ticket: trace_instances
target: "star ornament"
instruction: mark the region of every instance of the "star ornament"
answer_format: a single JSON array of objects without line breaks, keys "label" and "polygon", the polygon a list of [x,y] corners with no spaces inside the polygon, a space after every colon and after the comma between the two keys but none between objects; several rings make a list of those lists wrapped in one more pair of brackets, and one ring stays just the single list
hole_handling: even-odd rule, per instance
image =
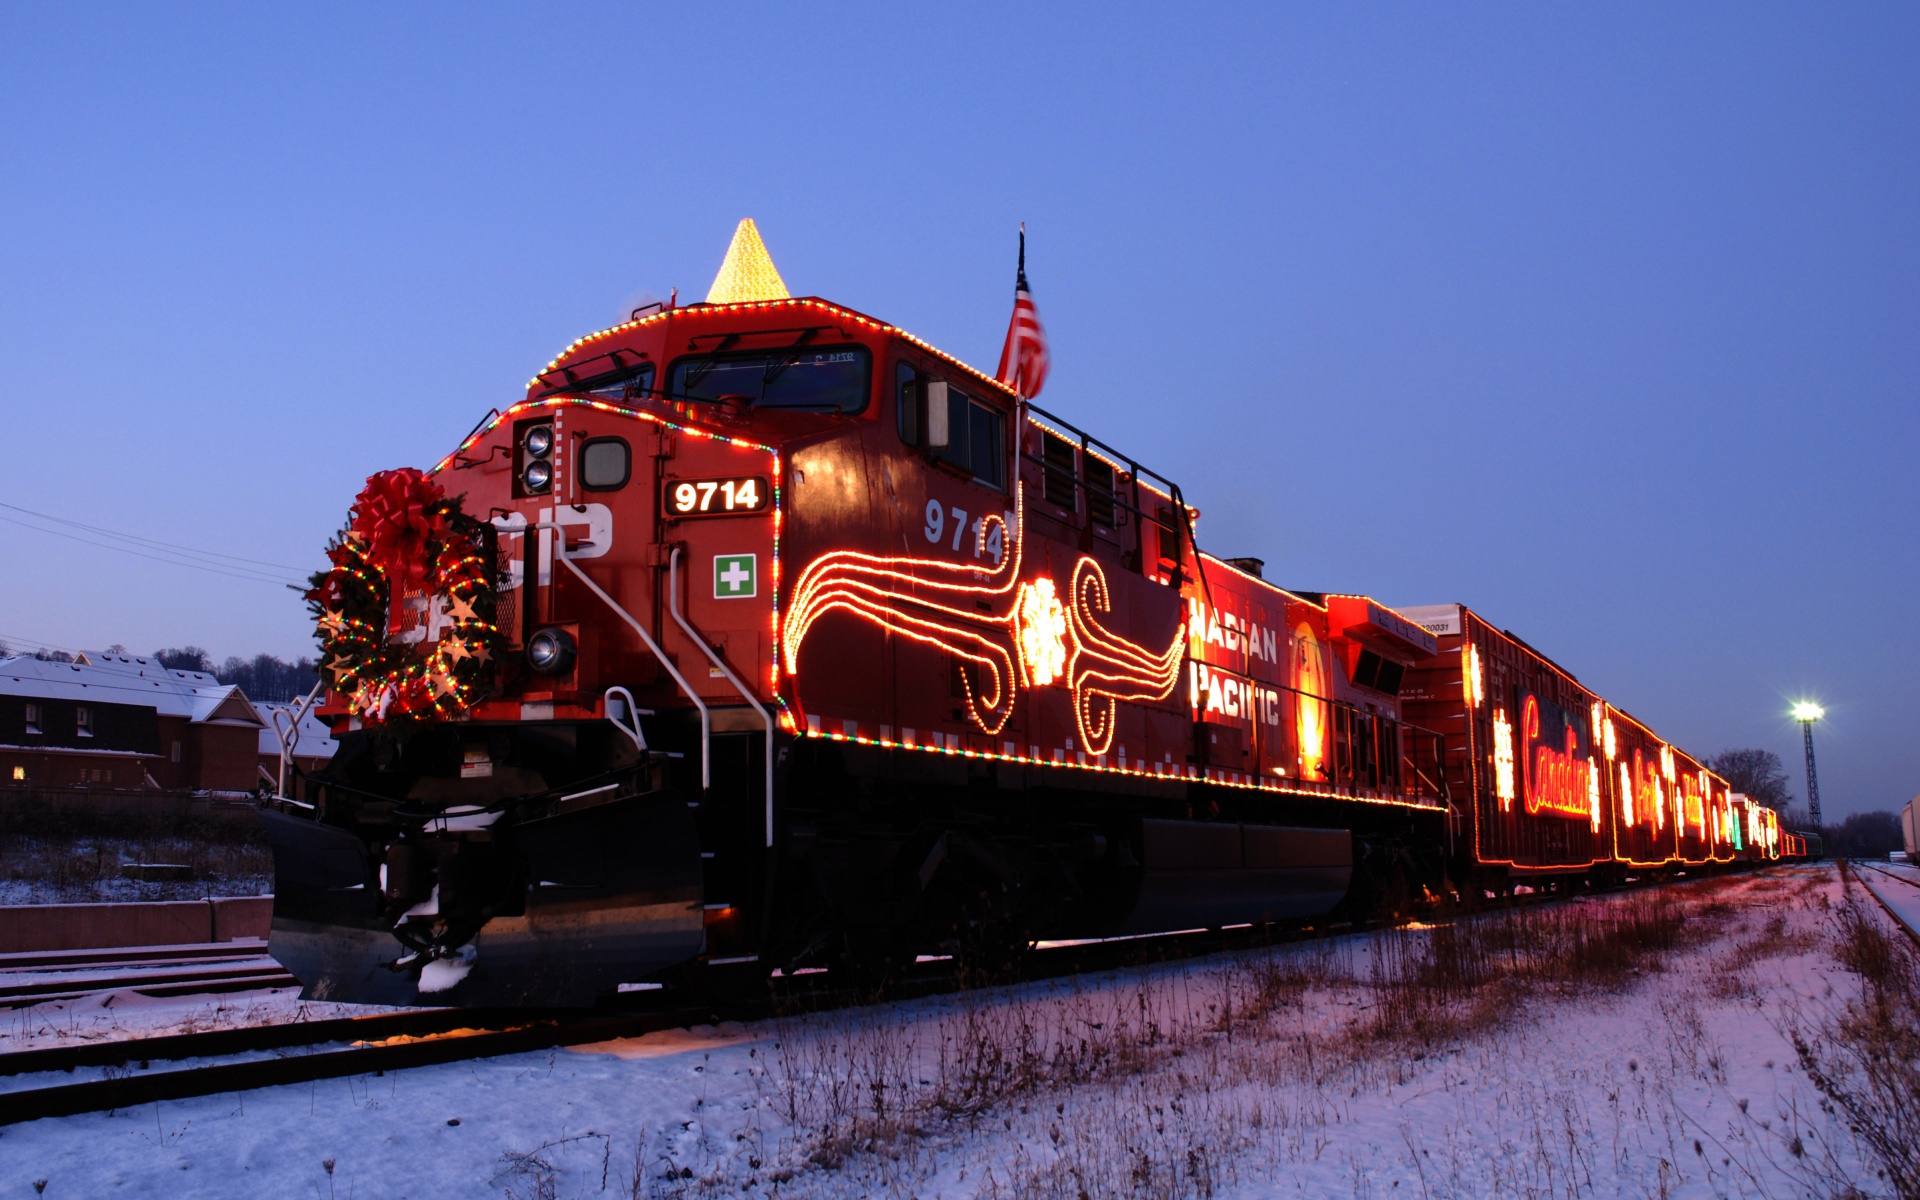
[{"label": "star ornament", "polygon": [[328,609],[319,623],[319,628],[330,633],[342,633],[346,628],[347,622],[343,612],[337,609]]},{"label": "star ornament", "polygon": [[441,674],[436,672],[431,678],[433,694],[436,698],[443,697],[453,697],[457,695],[458,685],[450,675]]},{"label": "star ornament", "polygon": [[355,670],[352,664],[344,660],[335,660],[327,665],[326,669],[334,675],[336,686],[343,684],[354,676]]},{"label": "star ornament", "polygon": [[455,664],[474,656],[464,641],[456,639],[449,642],[444,649],[445,656],[449,664]]},{"label": "star ornament", "polygon": [[470,601],[456,596],[449,596],[448,610],[452,619],[456,621],[475,621],[479,619]]}]

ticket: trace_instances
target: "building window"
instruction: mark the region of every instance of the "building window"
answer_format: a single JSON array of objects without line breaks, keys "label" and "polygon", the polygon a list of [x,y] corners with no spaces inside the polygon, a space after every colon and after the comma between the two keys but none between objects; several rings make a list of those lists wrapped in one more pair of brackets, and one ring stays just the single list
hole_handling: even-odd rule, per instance
[{"label": "building window", "polygon": [[16,782],[24,782],[26,779],[26,770],[24,766],[20,765],[15,765],[12,769],[12,780]]},{"label": "building window", "polygon": [[182,762],[182,743],[176,740],[172,742],[171,751],[171,761],[176,764]]},{"label": "building window", "polygon": [[25,705],[25,732],[31,734],[38,734],[42,732],[41,723],[41,706],[30,702]]},{"label": "building window", "polygon": [[89,707],[84,705],[77,705],[75,711],[76,730],[77,736],[86,737],[93,737],[93,725]]}]

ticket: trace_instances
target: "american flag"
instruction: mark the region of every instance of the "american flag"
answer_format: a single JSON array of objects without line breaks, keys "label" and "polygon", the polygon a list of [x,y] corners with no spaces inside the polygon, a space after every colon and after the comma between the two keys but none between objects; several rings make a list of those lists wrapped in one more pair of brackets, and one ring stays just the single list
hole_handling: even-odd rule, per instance
[{"label": "american flag", "polygon": [[1033,302],[1024,268],[1024,223],[1020,231],[1019,263],[1014,307],[996,376],[999,381],[1015,389],[1022,398],[1033,398],[1039,394],[1047,378],[1050,362],[1046,339]]}]

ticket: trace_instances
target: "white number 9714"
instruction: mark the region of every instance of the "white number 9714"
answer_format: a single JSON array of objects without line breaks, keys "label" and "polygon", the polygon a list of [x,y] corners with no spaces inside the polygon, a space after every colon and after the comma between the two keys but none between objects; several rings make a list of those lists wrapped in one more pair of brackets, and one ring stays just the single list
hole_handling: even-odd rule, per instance
[{"label": "white number 9714", "polygon": [[980,536],[982,518],[975,518],[969,523],[969,512],[956,506],[944,506],[937,499],[929,499],[925,504],[923,533],[926,538],[937,545],[942,544],[950,514],[952,522],[952,533],[949,548],[956,551],[961,550],[964,543],[970,544],[974,558],[989,557],[997,566],[1004,553],[1004,532],[1012,514],[1007,514],[1004,522],[995,522],[982,540]]}]

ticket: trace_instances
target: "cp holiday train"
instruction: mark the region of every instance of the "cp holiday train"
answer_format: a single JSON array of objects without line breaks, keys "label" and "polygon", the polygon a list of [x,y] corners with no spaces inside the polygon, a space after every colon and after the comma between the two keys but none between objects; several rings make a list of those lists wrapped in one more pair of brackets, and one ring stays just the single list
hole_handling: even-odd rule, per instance
[{"label": "cp holiday train", "polygon": [[1773,816],[1530,647],[1458,604],[1393,611],[1363,596],[1283,590],[1264,581],[1258,561],[1205,555],[1180,487],[1031,402],[1046,366],[1023,276],[1000,379],[979,372],[901,330],[833,303],[789,296],[750,221],[743,222],[705,304],[659,306],[573,344],[430,471],[388,471],[369,479],[309,596],[324,654],[320,706],[340,745],[329,767],[284,783],[265,819],[277,870],[271,950],[315,998],[384,1003],[587,1005],[629,983],[749,987],[773,971],[826,965],[871,980],[925,952],[1004,959],[1033,940],[1312,920],[1453,892],[1551,886],[1778,857],[1789,847]]}]

